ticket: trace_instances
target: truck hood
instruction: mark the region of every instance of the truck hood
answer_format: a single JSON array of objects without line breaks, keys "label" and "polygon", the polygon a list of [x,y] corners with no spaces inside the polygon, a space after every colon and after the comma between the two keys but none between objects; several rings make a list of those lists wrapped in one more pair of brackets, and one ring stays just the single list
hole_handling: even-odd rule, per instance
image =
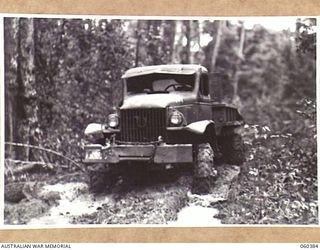
[{"label": "truck hood", "polygon": [[159,94],[145,94],[130,96],[125,99],[123,105],[119,108],[122,109],[127,109],[148,108],[165,108],[172,104],[177,105],[182,104],[184,101],[184,97],[181,95],[174,94],[170,93],[170,94],[166,93],[163,93]]}]

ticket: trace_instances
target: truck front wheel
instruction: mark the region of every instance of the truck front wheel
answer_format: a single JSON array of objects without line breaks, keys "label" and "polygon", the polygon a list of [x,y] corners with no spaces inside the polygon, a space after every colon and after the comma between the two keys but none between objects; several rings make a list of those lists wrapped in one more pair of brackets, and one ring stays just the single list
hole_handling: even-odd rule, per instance
[{"label": "truck front wheel", "polygon": [[118,178],[114,175],[112,169],[104,171],[90,170],[89,171],[89,188],[92,193],[96,194],[103,193],[107,193],[111,191],[111,189],[115,184]]},{"label": "truck front wheel", "polygon": [[245,149],[243,140],[241,135],[239,134],[232,134],[223,138],[222,146],[222,150],[224,161],[229,164],[238,165],[242,165],[245,160]]},{"label": "truck front wheel", "polygon": [[211,192],[215,181],[217,176],[217,171],[214,166],[214,153],[209,143],[204,143],[195,146],[194,155],[194,173],[192,187],[192,193],[197,194],[207,194]]}]

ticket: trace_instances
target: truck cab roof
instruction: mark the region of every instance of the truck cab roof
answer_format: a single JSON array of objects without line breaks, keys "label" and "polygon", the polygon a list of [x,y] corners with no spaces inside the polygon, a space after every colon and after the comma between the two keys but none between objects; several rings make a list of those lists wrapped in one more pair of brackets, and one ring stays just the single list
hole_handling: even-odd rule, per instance
[{"label": "truck cab roof", "polygon": [[207,73],[208,72],[206,68],[200,65],[190,64],[172,64],[170,65],[162,65],[146,66],[133,68],[126,71],[122,77],[123,78],[129,78],[131,77],[145,75],[157,73],[164,74],[179,74],[190,75],[196,73],[197,71],[201,71],[205,73]]}]

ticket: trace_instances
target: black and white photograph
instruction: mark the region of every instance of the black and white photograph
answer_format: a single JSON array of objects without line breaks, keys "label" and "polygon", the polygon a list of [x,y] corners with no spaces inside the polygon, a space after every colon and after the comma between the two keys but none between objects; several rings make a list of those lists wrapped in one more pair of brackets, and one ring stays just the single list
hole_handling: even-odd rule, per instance
[{"label": "black and white photograph", "polygon": [[3,178],[3,226],[62,227],[131,225],[183,227],[198,227],[236,225],[318,225],[318,193],[316,103],[316,90],[317,18],[304,16],[270,17],[144,17],[36,15],[3,15],[3,88],[0,99],[4,99]]}]

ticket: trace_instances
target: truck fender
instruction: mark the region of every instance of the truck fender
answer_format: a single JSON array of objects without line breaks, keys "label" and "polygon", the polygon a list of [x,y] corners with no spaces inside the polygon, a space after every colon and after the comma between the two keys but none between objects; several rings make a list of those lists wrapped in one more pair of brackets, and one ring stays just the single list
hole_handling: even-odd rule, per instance
[{"label": "truck fender", "polygon": [[205,121],[200,121],[192,123],[186,126],[186,130],[187,130],[194,133],[199,134],[203,134],[205,133],[207,128],[209,125],[214,126],[214,122],[211,120],[203,120]]},{"label": "truck fender", "polygon": [[103,133],[103,132],[105,129],[105,125],[97,123],[90,123],[86,128],[84,133],[86,134],[84,135],[96,134]]}]

